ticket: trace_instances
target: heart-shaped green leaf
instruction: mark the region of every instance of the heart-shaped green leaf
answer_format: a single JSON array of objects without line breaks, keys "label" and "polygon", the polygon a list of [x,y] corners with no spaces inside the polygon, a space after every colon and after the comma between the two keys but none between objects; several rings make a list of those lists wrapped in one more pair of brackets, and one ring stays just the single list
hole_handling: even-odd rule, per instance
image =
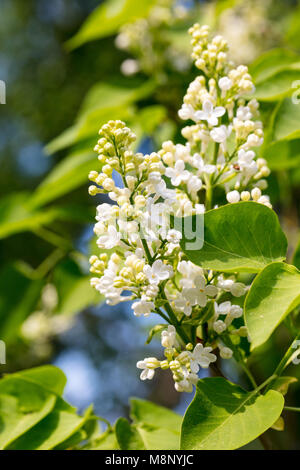
[{"label": "heart-shaped green leaf", "polygon": [[282,263],[272,263],[259,273],[255,279],[247,295],[245,302],[245,320],[251,340],[251,348],[253,349],[264,343],[288,313],[300,303],[300,272],[293,266]]},{"label": "heart-shaped green leaf", "polygon": [[[253,202],[242,202],[231,204],[209,211],[203,215],[192,216],[181,219],[182,223],[178,219],[174,222],[183,231],[183,237],[181,245],[188,258],[194,263],[206,269],[211,269],[224,272],[235,272],[239,271],[258,272],[271,262],[285,259],[287,244],[286,238],[280,227],[276,214],[266,206]],[[204,216],[204,237],[201,228],[203,223]],[[201,249],[197,249],[199,245],[203,245]]]},{"label": "heart-shaped green leaf", "polygon": [[283,396],[278,392],[271,390],[265,395],[259,395],[258,391],[247,392],[238,386],[222,378],[209,378],[198,381],[195,397],[187,410],[182,424],[181,449],[196,450],[231,450],[239,448],[254,440],[274,424],[279,417],[283,408],[284,402]]}]

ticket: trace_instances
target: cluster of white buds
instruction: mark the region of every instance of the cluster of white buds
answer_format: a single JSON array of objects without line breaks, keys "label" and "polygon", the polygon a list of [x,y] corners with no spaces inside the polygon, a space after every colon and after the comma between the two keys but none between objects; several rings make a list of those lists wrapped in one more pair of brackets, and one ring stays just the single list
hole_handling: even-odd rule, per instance
[{"label": "cluster of white buds", "polygon": [[175,389],[180,392],[192,392],[194,386],[198,380],[197,372],[198,374],[200,367],[207,369],[211,364],[217,360],[217,356],[212,353],[212,347],[204,347],[202,343],[197,343],[194,348],[192,343],[185,344],[185,350],[182,351],[176,338],[176,330],[173,325],[169,325],[167,330],[163,330],[161,337],[161,343],[164,348],[164,353],[165,359],[160,361],[154,357],[145,359],[137,363],[138,369],[143,369],[140,376],[141,380],[151,379],[154,377],[155,369],[161,368],[163,370],[170,369],[175,385]]},{"label": "cluster of white buds", "polygon": [[[274,47],[278,40],[278,23],[274,24],[274,19],[270,13],[275,5],[278,6],[277,2],[273,0],[251,0],[251,2],[234,2],[230,7],[224,9],[218,18],[218,31],[228,40],[230,48],[230,57],[236,62],[250,63],[258,57],[261,53]],[[284,10],[288,4],[282,3]]]},{"label": "cluster of white buds", "polygon": [[[258,102],[254,99],[249,100],[247,96],[255,90],[251,77],[246,66],[239,66],[235,69],[227,56],[228,45],[222,37],[217,36],[210,40],[210,31],[208,26],[200,27],[197,23],[189,30],[192,36],[193,54],[196,66],[204,72],[191,83],[184,98],[184,102],[179,112],[179,116],[184,120],[192,120],[195,124],[186,127],[181,131],[193,152],[197,152],[209,166],[210,173],[204,177],[205,185],[210,187],[223,186],[228,194],[227,201],[250,200],[251,194],[248,189],[254,191],[266,189],[266,178],[270,172],[266,160],[256,157],[255,149],[263,144],[263,133],[261,121],[257,120],[258,114]],[[260,194],[259,198],[252,196],[255,201],[270,206],[269,198]]]},{"label": "cluster of white buds", "polygon": [[[138,367],[143,369],[141,379],[152,379],[156,368],[168,369],[172,371],[176,389],[180,391],[191,391],[200,367],[208,367],[217,357],[211,352],[219,350],[221,358],[228,359],[234,354],[230,346],[248,335],[242,323],[242,309],[234,300],[246,294],[248,286],[238,281],[237,277],[205,270],[189,261],[180,246],[182,235],[172,224],[173,216],[179,217],[201,213],[215,206],[214,190],[217,186],[223,190],[223,202],[254,201],[270,206],[269,198],[261,193],[267,186],[266,179],[269,171],[265,160],[256,158],[255,148],[263,142],[262,124],[255,119],[258,115],[258,102],[241,97],[254,88],[246,67],[241,66],[235,69],[227,59],[227,44],[220,36],[209,41],[209,28],[196,25],[192,28],[193,56],[204,74],[196,78],[189,87],[179,114],[181,118],[195,122],[182,130],[187,144],[175,144],[170,141],[164,142],[161,149],[148,155],[133,152],[131,146],[136,137],[122,121],[111,121],[100,129],[100,139],[96,146],[103,172],[92,171],[89,176],[93,184],[90,189],[90,194],[106,193],[112,202],[104,203],[97,207],[96,223],[94,229],[100,254],[91,256],[92,285],[105,297],[108,304],[113,305],[128,300],[133,301],[132,309],[135,316],[159,315],[171,326],[162,334],[162,344],[165,348],[165,359],[161,361],[152,357],[138,363]],[[115,173],[119,174],[122,184],[115,185]],[[198,327],[206,332],[203,338]]]}]

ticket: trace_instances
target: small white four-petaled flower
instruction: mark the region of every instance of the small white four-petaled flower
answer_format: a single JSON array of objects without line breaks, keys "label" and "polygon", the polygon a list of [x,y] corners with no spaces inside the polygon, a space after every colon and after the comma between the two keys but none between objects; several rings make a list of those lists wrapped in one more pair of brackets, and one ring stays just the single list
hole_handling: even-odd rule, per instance
[{"label": "small white four-petaled flower", "polygon": [[143,370],[140,375],[141,380],[146,380],[146,379],[150,380],[154,377],[155,371],[155,369],[159,367],[160,365],[160,361],[154,357],[149,357],[151,358],[146,358],[142,361],[138,361],[136,365],[138,369],[143,369]]},{"label": "small white four-petaled flower", "polygon": [[173,270],[171,266],[163,263],[162,260],[156,260],[153,264],[152,266],[148,265],[145,266],[143,270],[144,274],[146,275],[150,284],[157,284],[162,281],[165,280],[169,279],[173,274]]},{"label": "small white four-petaled flower", "polygon": [[191,174],[186,170],[185,169],[185,165],[183,161],[182,160],[178,160],[175,164],[174,168],[170,168],[170,167],[166,168],[166,169],[165,173],[167,177],[171,178],[171,181],[174,186],[179,186],[182,182],[186,182]]},{"label": "small white four-petaled flower", "polygon": [[220,106],[214,108],[214,107],[211,101],[208,100],[204,101],[203,106],[201,111],[196,111],[195,116],[196,120],[206,120],[211,126],[215,126],[218,125],[218,118],[224,115],[226,111],[224,107]]},{"label": "small white four-petaled flower", "polygon": [[200,343],[198,343],[195,347],[193,352],[191,355],[191,361],[190,366],[193,373],[197,374],[201,366],[203,368],[208,368],[210,364],[211,363],[215,362],[217,359],[216,355],[211,353],[212,349],[211,347],[205,347]]}]

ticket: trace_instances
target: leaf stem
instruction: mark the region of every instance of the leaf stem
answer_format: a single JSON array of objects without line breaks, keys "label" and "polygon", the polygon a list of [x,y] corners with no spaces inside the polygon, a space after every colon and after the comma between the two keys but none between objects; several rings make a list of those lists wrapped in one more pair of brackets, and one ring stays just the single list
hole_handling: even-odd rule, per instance
[{"label": "leaf stem", "polygon": [[152,259],[150,251],[146,240],[142,237],[141,239],[142,243],[147,259],[148,262],[151,266],[152,260]]},{"label": "leaf stem", "polygon": [[214,153],[213,160],[213,164],[216,164],[217,162],[218,155],[219,151],[220,144],[219,143],[215,143]]},{"label": "leaf stem", "polygon": [[168,301],[163,288],[161,290],[161,297],[165,300],[167,301],[165,305],[165,308],[173,325],[174,325],[179,335],[185,344],[189,343],[191,341],[180,324]]},{"label": "leaf stem", "polygon": [[240,364],[245,373],[246,374],[254,389],[256,389],[258,386],[253,375],[252,374],[250,370],[244,361],[241,361]]},{"label": "leaf stem", "polygon": [[33,229],[32,232],[36,234],[36,235],[54,246],[55,246],[63,250],[71,251],[72,247],[71,243],[61,236],[49,230],[42,227],[38,227],[40,228]]},{"label": "leaf stem", "polygon": [[55,250],[33,271],[33,274],[34,278],[41,279],[45,277],[56,265],[66,254],[65,251],[64,251],[59,248]]},{"label": "leaf stem", "polygon": [[284,410],[296,412],[300,412],[300,407],[296,407],[284,406]]},{"label": "leaf stem", "polygon": [[166,323],[172,324],[171,319],[170,321],[169,317],[162,312],[161,309],[157,308],[156,307],[155,312],[159,315],[166,321],[168,322]]},{"label": "leaf stem", "polygon": [[[257,387],[250,393],[255,394],[257,393],[269,384],[275,379],[278,377],[276,374],[274,374],[271,376],[265,381]],[[267,387],[266,392],[268,389]]]},{"label": "leaf stem", "polygon": [[209,177],[208,176],[206,183],[206,192],[205,207],[207,211],[211,209],[212,207],[212,187],[211,182]]},{"label": "leaf stem", "polygon": [[[281,375],[285,369],[290,363],[294,358],[296,356],[299,354],[299,348],[295,347],[295,342],[300,340],[300,332],[294,339],[280,362],[274,372],[274,375],[277,377],[281,376]],[[269,390],[272,384],[271,382],[266,389]]]}]

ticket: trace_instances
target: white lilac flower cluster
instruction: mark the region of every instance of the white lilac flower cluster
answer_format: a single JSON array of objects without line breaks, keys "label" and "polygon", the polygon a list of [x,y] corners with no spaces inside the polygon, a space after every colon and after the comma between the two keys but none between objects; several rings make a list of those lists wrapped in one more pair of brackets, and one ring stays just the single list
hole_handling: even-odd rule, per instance
[{"label": "white lilac flower cluster", "polygon": [[[92,171],[88,177],[94,184],[89,188],[90,195],[107,194],[112,202],[99,205],[94,229],[101,254],[90,257],[91,272],[95,274],[90,283],[105,297],[109,306],[131,299],[134,316],[160,315],[170,326],[161,334],[165,359],[147,358],[137,364],[142,370],[141,379],[151,379],[156,368],[171,369],[177,391],[190,391],[197,380],[198,367],[206,368],[217,359],[216,352],[225,360],[233,355],[232,345],[240,337],[247,337],[247,332],[242,320],[243,311],[236,299],[245,295],[248,288],[235,277],[202,269],[189,261],[179,245],[183,234],[172,227],[170,215],[178,217],[202,213],[215,206],[214,190],[218,185],[229,203],[251,199],[270,206],[268,197],[261,194],[269,172],[265,160],[257,159],[254,148],[262,144],[263,138],[262,124],[256,120],[258,113],[258,102],[245,98],[254,88],[247,68],[242,66],[235,69],[227,58],[227,43],[219,36],[209,40],[209,27],[196,25],[191,30],[194,61],[202,73],[189,87],[179,114],[181,118],[195,121],[192,125],[184,128],[182,133],[188,142],[184,145],[166,141],[160,151],[145,156],[130,149],[136,137],[122,121],[110,121],[100,129],[100,138],[95,148],[102,166],[102,172]],[[122,187],[115,185],[114,172],[119,173],[123,182]]]},{"label": "white lilac flower cluster", "polygon": [[254,86],[246,66],[235,67],[228,59],[228,43],[220,36],[215,36],[211,41],[209,27],[196,24],[191,29],[193,51],[192,56],[195,61],[196,67],[202,71],[203,75],[198,76],[190,85],[184,98],[184,102],[179,112],[179,116],[184,120],[192,120],[195,124],[185,127],[182,132],[192,151],[196,153],[196,158],[205,160],[210,153],[212,165],[206,167],[203,180],[208,188],[224,185],[227,195],[227,202],[234,203],[240,200],[247,201],[251,199],[257,202],[270,206],[269,198],[260,192],[268,187],[265,178],[271,174],[266,161],[261,158],[257,159],[254,149],[263,144],[263,131],[261,121],[257,120],[258,114],[258,102],[254,99],[249,100],[245,97],[254,91]]},{"label": "white lilac flower cluster", "polygon": [[167,64],[177,71],[184,71],[190,66],[190,62],[185,51],[173,45],[168,35],[164,34],[164,30],[187,18],[191,9],[184,2],[171,0],[156,0],[149,12],[146,18],[140,18],[131,23],[125,24],[121,29],[115,40],[115,44],[119,49],[127,51],[135,57],[124,60],[121,65],[121,72],[128,76],[133,75],[140,71],[149,74],[157,73],[161,74]]},{"label": "white lilac flower cluster", "polygon": [[[230,56],[237,62],[243,61],[247,63],[251,62],[258,57],[261,53],[274,47],[280,36],[280,23],[271,19],[270,13],[274,8],[279,6],[276,0],[264,0],[263,2],[259,0],[251,0],[251,2],[235,2],[235,6],[223,10],[218,19],[218,31],[228,40],[230,48]],[[284,8],[287,9],[287,4],[283,4]]]}]

